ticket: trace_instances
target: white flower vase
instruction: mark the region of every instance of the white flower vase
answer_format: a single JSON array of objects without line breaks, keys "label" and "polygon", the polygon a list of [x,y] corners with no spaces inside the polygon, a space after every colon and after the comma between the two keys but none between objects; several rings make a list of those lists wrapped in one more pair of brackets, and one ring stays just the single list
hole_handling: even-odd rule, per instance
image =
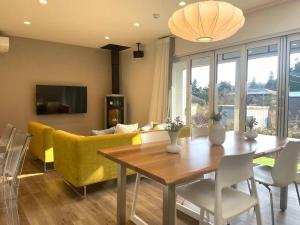
[{"label": "white flower vase", "polygon": [[212,144],[218,145],[222,145],[225,141],[225,129],[221,122],[219,121],[214,121],[211,127],[210,126],[209,135],[209,139]]},{"label": "white flower vase", "polygon": [[172,153],[178,153],[182,150],[182,146],[178,145],[177,142],[178,141],[179,131],[176,132],[168,131],[169,137],[170,135],[171,144],[166,147],[167,152]]},{"label": "white flower vase", "polygon": [[252,129],[250,129],[244,133],[244,136],[249,140],[254,140],[258,135],[256,131]]}]

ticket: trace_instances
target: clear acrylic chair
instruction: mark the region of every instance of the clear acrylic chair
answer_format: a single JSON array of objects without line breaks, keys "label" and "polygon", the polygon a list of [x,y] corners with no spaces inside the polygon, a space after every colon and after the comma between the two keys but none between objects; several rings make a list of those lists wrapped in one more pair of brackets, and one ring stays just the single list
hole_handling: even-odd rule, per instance
[{"label": "clear acrylic chair", "polygon": [[6,149],[8,147],[12,140],[14,134],[16,130],[15,126],[11,124],[7,124],[2,132],[1,136],[0,137],[0,148],[4,148]]},{"label": "clear acrylic chair", "polygon": [[[255,209],[257,224],[262,225],[261,216],[257,191],[255,184],[252,161],[254,153],[247,153],[247,154],[224,156],[221,161],[218,169],[216,173],[216,180],[209,179],[205,179],[181,186],[176,189],[177,194],[202,209],[199,218],[199,224],[204,223],[204,212],[207,211],[215,216],[214,221],[214,225],[222,225],[227,221],[237,216],[242,213],[247,211],[251,208]],[[249,179],[251,180],[252,188],[251,194],[248,194],[232,187],[232,186]]]},{"label": "clear acrylic chair", "polygon": [[[274,167],[268,166],[258,166],[254,167],[255,181],[261,184],[268,189],[270,196],[271,213],[272,219],[272,224],[275,224],[274,214],[273,199],[272,191],[270,187],[277,187],[282,188],[287,187],[294,182],[297,193],[299,193],[297,184],[295,182],[296,178],[298,158],[300,153],[300,142],[296,142],[290,141],[285,147],[279,155],[275,162]],[[298,200],[300,205],[300,198],[299,194],[298,195]]]},{"label": "clear acrylic chair", "polygon": [[14,137],[16,130],[15,126],[11,124],[7,124],[2,132],[2,133],[0,137],[0,174],[2,174],[5,162],[5,159],[7,155],[7,152],[12,141]]},{"label": "clear acrylic chair", "polygon": [[8,150],[8,153],[6,158],[5,165],[3,170],[1,186],[2,190],[2,198],[5,203],[7,214],[7,224],[12,225],[19,225],[18,207],[17,198],[18,200],[19,180],[18,175],[22,174],[21,173],[29,143],[30,139],[30,135],[21,133],[16,133]]},{"label": "clear acrylic chair", "polygon": [[[134,189],[132,206],[131,213],[130,217],[131,221],[138,225],[146,225],[146,224],[141,218],[136,215],[136,209],[138,194],[140,182],[142,177],[146,178],[148,177],[143,176],[139,173],[137,173],[136,178],[135,186]],[[141,140],[142,144],[149,143],[164,141],[168,141],[171,139],[170,138],[167,131],[155,131],[151,132],[141,133]]]}]

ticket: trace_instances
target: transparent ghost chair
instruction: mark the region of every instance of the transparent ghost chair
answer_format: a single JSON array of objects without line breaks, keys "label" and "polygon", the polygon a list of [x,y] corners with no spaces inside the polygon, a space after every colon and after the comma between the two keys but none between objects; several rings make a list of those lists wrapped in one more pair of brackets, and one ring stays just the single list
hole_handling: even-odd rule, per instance
[{"label": "transparent ghost chair", "polygon": [[[134,189],[132,206],[131,213],[130,217],[131,221],[138,225],[146,225],[146,223],[140,217],[136,215],[136,211],[137,203],[139,188],[141,180],[142,177],[146,178],[148,178],[143,176],[139,173],[137,173],[136,177],[136,181]],[[150,132],[142,133],[141,136],[141,140],[142,144],[158,142],[168,141],[171,139],[170,138],[167,131],[156,131],[154,132]]]},{"label": "transparent ghost chair", "polygon": [[21,173],[25,158],[29,143],[30,139],[30,135],[21,133],[16,133],[8,150],[3,171],[1,184],[2,192],[2,198],[6,208],[7,216],[7,225],[19,225],[18,205],[17,203],[18,197],[19,181],[18,177]]},{"label": "transparent ghost chair", "polygon": [[5,162],[5,158],[7,155],[7,151],[15,134],[16,130],[15,126],[14,126],[11,124],[7,124],[2,132],[1,136],[0,137],[0,173],[2,174],[3,169]]}]

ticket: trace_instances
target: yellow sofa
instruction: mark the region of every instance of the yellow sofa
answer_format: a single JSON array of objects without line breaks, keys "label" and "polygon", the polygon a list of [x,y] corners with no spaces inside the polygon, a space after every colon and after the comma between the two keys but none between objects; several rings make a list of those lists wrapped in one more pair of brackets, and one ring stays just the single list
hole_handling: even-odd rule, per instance
[{"label": "yellow sofa", "polygon": [[[141,143],[141,138],[139,133],[117,134],[113,134],[94,136],[81,136],[62,131],[54,131],[54,169],[69,183],[76,188],[82,187],[86,188],[87,185],[116,178],[116,164],[108,159],[98,154],[97,155],[97,150],[104,148],[131,145]],[[132,174],[132,171],[128,171],[128,174]]]},{"label": "yellow sofa", "polygon": [[53,152],[53,134],[54,130],[53,128],[37,122],[30,122],[28,125],[28,131],[32,136],[29,146],[29,150],[33,156],[37,158],[43,162],[44,164],[44,170],[48,169],[47,168],[47,163],[51,163],[54,161]]}]

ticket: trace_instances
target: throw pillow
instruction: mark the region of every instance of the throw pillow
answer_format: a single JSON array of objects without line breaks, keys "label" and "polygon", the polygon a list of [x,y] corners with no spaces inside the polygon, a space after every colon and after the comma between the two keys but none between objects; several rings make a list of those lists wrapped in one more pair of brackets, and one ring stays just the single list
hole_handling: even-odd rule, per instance
[{"label": "throw pillow", "polygon": [[138,131],[138,123],[134,124],[129,124],[131,125],[122,124],[117,124],[115,131],[116,135],[118,133],[129,133]]},{"label": "throw pillow", "polygon": [[151,123],[148,124],[140,128],[142,129],[139,130],[144,131],[149,131],[153,129],[153,124]]},{"label": "throw pillow", "polygon": [[112,128],[101,130],[92,130],[92,135],[98,135],[113,134],[115,131],[115,127],[110,127]]},{"label": "throw pillow", "polygon": [[167,124],[163,123],[162,124],[158,124],[155,126],[154,126],[153,130],[165,130],[167,126]]}]

